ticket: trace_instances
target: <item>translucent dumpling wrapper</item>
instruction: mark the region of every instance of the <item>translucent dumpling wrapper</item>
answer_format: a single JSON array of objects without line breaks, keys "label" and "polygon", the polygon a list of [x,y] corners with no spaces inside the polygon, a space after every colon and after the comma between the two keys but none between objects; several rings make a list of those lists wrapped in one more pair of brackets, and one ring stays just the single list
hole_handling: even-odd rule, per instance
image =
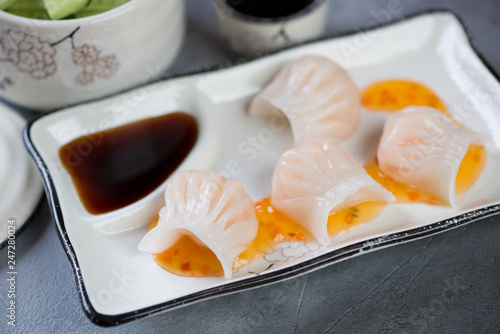
[{"label": "translucent dumpling wrapper", "polygon": [[330,240],[328,233],[327,224],[330,215],[340,210],[368,201],[393,202],[395,199],[393,195],[369,176],[361,164],[345,150],[336,144],[333,140],[325,138],[311,138],[285,152],[280,158],[275,169],[272,181],[272,194],[271,199],[272,205],[304,227],[323,245],[329,244]]},{"label": "translucent dumpling wrapper", "polygon": [[352,135],[356,130],[359,122],[360,104],[360,91],[347,72],[340,66],[334,62],[325,58],[317,56],[306,56],[285,65],[264,90],[254,97],[249,106],[249,113],[253,115],[271,116],[284,114],[288,120],[296,143],[311,137],[320,136],[337,139],[344,139]]},{"label": "translucent dumpling wrapper", "polygon": [[381,171],[395,180],[414,187],[438,198],[454,207],[461,207],[455,189],[455,184],[460,165],[471,144],[479,144],[482,139],[481,135],[459,125],[438,110],[428,107],[407,107],[393,114],[387,119],[379,145],[377,155],[378,164]]},{"label": "translucent dumpling wrapper", "polygon": [[236,257],[244,251],[257,235],[258,224],[252,199],[244,190],[239,180],[232,178],[227,178],[215,172],[189,171],[182,171],[173,175],[167,185],[165,193],[165,206],[160,210],[158,224],[145,235],[139,245],[139,250],[156,254],[165,251],[184,235],[189,235],[197,242],[206,246],[215,254],[221,264],[226,278],[231,278],[233,263]]}]

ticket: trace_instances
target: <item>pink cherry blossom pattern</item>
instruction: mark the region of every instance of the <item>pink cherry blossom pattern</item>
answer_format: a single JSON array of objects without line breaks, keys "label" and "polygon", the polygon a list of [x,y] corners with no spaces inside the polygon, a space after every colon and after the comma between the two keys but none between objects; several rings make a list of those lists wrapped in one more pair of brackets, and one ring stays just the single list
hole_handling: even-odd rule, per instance
[{"label": "pink cherry blossom pattern", "polygon": [[97,63],[99,59],[100,51],[95,46],[84,44],[83,45],[75,48],[72,52],[72,60],[75,65],[84,67],[88,66],[92,66]]},{"label": "pink cherry blossom pattern", "polygon": [[84,70],[84,71],[81,72],[76,76],[75,81],[79,84],[83,86],[85,86],[93,82],[94,80],[94,73],[90,72],[88,72]]},{"label": "pink cherry blossom pattern", "polygon": [[97,66],[95,75],[101,78],[108,78],[115,74],[119,67],[119,64],[114,53],[113,55],[109,55],[99,58],[98,64]]},{"label": "pink cherry blossom pattern", "polygon": [[95,46],[87,44],[83,44],[72,51],[72,60],[75,65],[82,67],[82,72],[79,73],[75,79],[78,84],[85,86],[94,82],[96,77],[99,78],[103,78],[107,79],[114,75],[118,69],[120,65],[115,54],[101,56],[101,51]]},{"label": "pink cherry blossom pattern", "polygon": [[54,74],[57,70],[57,66],[55,61],[56,49],[47,41],[43,40],[37,36],[31,35],[21,31],[14,31],[10,29],[3,32],[0,38],[0,46],[7,59],[21,72],[29,74],[34,79],[38,80],[47,78]]}]

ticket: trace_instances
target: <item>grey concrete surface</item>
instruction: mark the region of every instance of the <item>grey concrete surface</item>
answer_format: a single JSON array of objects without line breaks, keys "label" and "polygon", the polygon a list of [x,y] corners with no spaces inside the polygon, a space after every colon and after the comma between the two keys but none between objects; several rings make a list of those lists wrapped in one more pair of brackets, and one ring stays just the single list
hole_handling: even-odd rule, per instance
[{"label": "grey concrete surface", "polygon": [[[491,217],[439,235],[381,250],[342,262],[291,280],[256,289],[205,301],[176,310],[112,328],[97,327],[86,318],[82,310],[70,265],[56,235],[47,206],[44,204],[32,223],[17,240],[17,298],[18,308],[16,328],[8,327],[6,313],[6,249],[0,250],[0,311],[0,333],[500,333],[500,217]],[[400,0],[405,15],[435,8],[449,8],[459,15],[470,29],[476,45],[496,70],[500,72],[500,0]],[[169,72],[176,73],[222,63],[235,57],[223,50],[216,28],[210,0],[186,0],[188,20],[187,38],[179,57]],[[390,0],[331,0],[331,13],[328,28],[328,34],[336,34],[361,28],[371,19],[370,11],[384,9]],[[23,111],[26,116],[32,113]]]}]

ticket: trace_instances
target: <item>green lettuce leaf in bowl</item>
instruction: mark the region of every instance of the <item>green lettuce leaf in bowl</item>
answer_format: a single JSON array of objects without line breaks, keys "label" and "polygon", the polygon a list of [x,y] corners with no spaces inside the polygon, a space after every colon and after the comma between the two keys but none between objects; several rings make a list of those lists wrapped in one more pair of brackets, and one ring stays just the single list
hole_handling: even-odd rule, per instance
[{"label": "green lettuce leaf in bowl", "polygon": [[117,7],[129,1],[130,0],[0,0],[0,9],[12,14],[29,18],[53,20],[77,18],[85,17],[99,14]]}]

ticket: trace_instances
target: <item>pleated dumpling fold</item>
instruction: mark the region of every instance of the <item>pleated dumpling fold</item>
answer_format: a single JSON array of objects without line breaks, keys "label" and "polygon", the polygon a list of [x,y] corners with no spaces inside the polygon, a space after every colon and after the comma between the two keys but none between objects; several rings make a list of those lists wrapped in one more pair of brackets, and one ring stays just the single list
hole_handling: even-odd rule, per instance
[{"label": "pleated dumpling fold", "polygon": [[387,119],[379,145],[377,155],[378,164],[382,172],[399,182],[413,186],[448,203],[454,207],[461,207],[455,189],[456,179],[460,165],[466,154],[470,145],[478,143],[483,139],[481,135],[457,124],[441,112],[433,108],[412,106],[403,109],[393,114]]},{"label": "pleated dumpling fold", "polygon": [[285,65],[266,87],[254,97],[249,106],[249,114],[254,115],[268,116],[284,114],[289,121],[294,138],[296,144],[310,137],[321,136],[336,139],[346,139],[356,131],[359,122],[360,104],[360,93],[358,88],[346,71],[336,63],[328,59],[317,56],[304,56]]},{"label": "pleated dumpling fold", "polygon": [[330,139],[324,138],[311,138],[285,152],[280,158],[275,169],[272,181],[272,190],[271,203],[275,207],[304,227],[323,245],[328,245],[330,240],[327,228],[328,216],[338,211],[366,201],[372,201],[391,202],[395,200],[393,195],[369,176],[361,164],[345,150]]},{"label": "pleated dumpling fold", "polygon": [[252,199],[244,190],[239,180],[232,178],[227,178],[216,172],[190,171],[182,171],[173,175],[167,184],[165,192],[165,205],[160,211],[158,224],[145,235],[139,245],[139,250],[152,253],[160,253],[166,250],[172,245],[183,235],[189,235],[196,241],[208,247],[215,255],[221,263],[226,278],[231,278],[233,263],[237,256],[244,251],[257,235],[258,224]]}]

